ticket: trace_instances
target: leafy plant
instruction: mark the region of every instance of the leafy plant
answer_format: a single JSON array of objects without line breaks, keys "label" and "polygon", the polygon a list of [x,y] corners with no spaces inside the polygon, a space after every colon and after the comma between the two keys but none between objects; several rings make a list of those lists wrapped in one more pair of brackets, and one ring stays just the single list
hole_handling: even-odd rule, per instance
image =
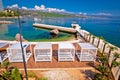
[{"label": "leafy plant", "polygon": [[18,68],[16,67],[12,70],[11,74],[12,80],[22,80],[21,75]]},{"label": "leafy plant", "polygon": [[44,77],[40,77],[42,78],[38,78],[38,80],[48,80],[48,78]]},{"label": "leafy plant", "polygon": [[94,80],[104,80],[103,77],[104,76],[100,73],[98,73],[94,76]]},{"label": "leafy plant", "polygon": [[33,71],[29,71],[31,72],[28,72],[28,77],[36,77],[36,75]]},{"label": "leafy plant", "polygon": [[11,63],[7,61],[6,61],[2,63],[1,66],[2,67],[6,69],[7,71],[8,69],[8,68]]}]

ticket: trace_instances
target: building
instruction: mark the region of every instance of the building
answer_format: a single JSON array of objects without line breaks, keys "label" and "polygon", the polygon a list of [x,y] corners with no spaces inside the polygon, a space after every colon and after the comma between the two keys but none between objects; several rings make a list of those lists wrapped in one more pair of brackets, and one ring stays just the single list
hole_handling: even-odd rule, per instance
[{"label": "building", "polygon": [[2,0],[0,0],[0,11],[1,11],[5,10],[3,8]]}]

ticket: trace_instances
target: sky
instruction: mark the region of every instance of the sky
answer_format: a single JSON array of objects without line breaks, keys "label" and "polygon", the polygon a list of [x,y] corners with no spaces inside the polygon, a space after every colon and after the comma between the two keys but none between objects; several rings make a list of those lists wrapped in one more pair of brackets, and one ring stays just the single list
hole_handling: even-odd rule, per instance
[{"label": "sky", "polygon": [[21,9],[24,5],[25,8],[35,8],[36,5],[37,10],[39,6],[40,7],[40,9],[42,4],[42,8],[47,8],[45,9],[49,8],[59,10],[73,12],[78,13],[82,14],[80,13],[91,14],[103,14],[110,15],[110,14],[115,16],[119,15],[120,17],[120,0],[2,0],[3,2],[4,8],[8,6],[11,6],[17,4]]}]

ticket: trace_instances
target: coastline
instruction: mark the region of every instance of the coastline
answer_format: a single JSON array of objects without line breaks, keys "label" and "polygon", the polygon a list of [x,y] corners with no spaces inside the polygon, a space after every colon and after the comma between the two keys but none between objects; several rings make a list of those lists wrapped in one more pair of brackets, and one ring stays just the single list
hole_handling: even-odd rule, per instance
[{"label": "coastline", "polygon": [[[19,18],[18,17],[18,16],[14,16],[16,17],[0,17],[2,19],[6,18],[13,19]],[[21,16],[20,16],[21,19],[23,17]]]}]

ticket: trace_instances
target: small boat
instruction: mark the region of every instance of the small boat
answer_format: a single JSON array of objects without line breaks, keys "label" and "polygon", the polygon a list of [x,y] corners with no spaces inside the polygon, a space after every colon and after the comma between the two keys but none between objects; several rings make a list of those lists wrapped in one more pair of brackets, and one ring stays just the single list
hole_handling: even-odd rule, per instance
[{"label": "small boat", "polygon": [[70,25],[72,26],[72,28],[76,29],[80,29],[82,27],[78,25],[80,24],[76,24],[74,23]]}]

